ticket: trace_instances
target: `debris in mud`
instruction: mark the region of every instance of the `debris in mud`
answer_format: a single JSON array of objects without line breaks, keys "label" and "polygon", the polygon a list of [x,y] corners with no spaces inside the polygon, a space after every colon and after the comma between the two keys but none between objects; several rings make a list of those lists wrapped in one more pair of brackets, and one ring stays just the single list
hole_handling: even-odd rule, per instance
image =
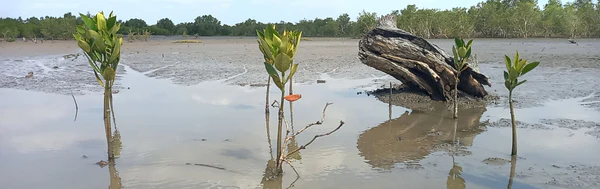
[{"label": "debris in mud", "polygon": [[202,139],[192,139],[195,141],[206,141],[208,140],[204,138]]},{"label": "debris in mud", "polygon": [[88,156],[84,155],[80,156],[85,159],[86,158],[88,158]]},{"label": "debris in mud", "polygon": [[25,76],[25,78],[29,78],[33,77],[33,72],[29,71],[31,72],[27,72],[29,73]]},{"label": "debris in mud", "polygon": [[56,66],[51,67],[54,69],[58,69],[60,67]]},{"label": "debris in mud", "polygon": [[579,120],[567,119],[542,119],[541,121],[543,124],[560,127],[561,128],[565,128],[569,129],[576,130],[583,128],[594,129],[584,133],[599,138],[600,138],[600,123],[588,121]]},{"label": "debris in mud", "polygon": [[200,166],[212,168],[223,170],[227,170],[225,168],[211,165],[204,164],[194,163],[196,164],[189,163],[184,164],[187,165],[191,165]]},{"label": "debris in mud", "polygon": [[322,83],[326,83],[326,80],[317,80],[318,85],[319,84]]},{"label": "debris in mud", "polygon": [[547,185],[556,186],[564,188],[600,188],[600,166],[578,165],[569,165],[563,167],[568,171],[561,173],[565,176],[558,179],[553,177],[550,181],[546,182]]},{"label": "debris in mud", "polygon": [[600,123],[593,122],[580,120],[566,119],[543,119],[542,118],[541,123],[548,125],[555,126],[557,126],[561,128],[565,128],[569,129],[576,130],[583,128],[590,128],[588,129],[595,128],[600,128]]},{"label": "debris in mud", "polygon": [[[501,119],[495,122],[489,123],[489,122],[484,125],[488,127],[503,128],[508,127],[512,127],[512,124],[510,119],[505,118],[501,118]],[[519,121],[517,121],[517,128],[527,128],[541,130],[551,130],[553,129],[549,127],[542,124],[530,124]]]},{"label": "debris in mud", "polygon": [[100,161],[96,163],[98,165],[102,167],[106,166],[107,164],[108,166],[108,162],[104,161],[105,160],[100,160]]},{"label": "debris in mud", "polygon": [[484,163],[490,165],[503,165],[511,162],[512,161],[500,158],[492,157],[494,158],[488,158],[482,161]]}]

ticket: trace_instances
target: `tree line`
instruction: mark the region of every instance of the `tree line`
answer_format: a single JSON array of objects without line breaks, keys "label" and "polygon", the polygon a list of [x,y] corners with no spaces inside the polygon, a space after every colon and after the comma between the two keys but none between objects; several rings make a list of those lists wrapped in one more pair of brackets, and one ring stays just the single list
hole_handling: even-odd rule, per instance
[{"label": "tree line", "polygon": [[[556,37],[581,38],[600,37],[600,3],[595,4],[590,0],[577,0],[564,4],[559,0],[550,0],[540,9],[537,0],[486,0],[468,8],[459,7],[446,10],[419,8],[415,5],[409,5],[401,10],[395,10],[391,12],[397,15],[397,23],[398,27],[411,33],[426,38],[451,38],[456,37],[501,38]],[[143,33],[155,35],[238,36],[256,36],[256,30],[264,29],[268,23],[260,22],[254,19],[248,19],[243,22],[232,25],[223,24],[216,18],[211,15],[197,16],[192,22],[186,22],[175,24],[168,18],[159,19],[153,26],[138,18],[134,18],[124,21],[118,33],[125,35],[135,33],[139,34]],[[335,18],[330,17],[324,18],[304,19],[294,23],[281,21],[275,24],[279,30],[287,29],[303,31],[303,36],[314,37],[358,37],[372,29],[376,26],[379,15],[373,12],[362,11],[353,22],[348,14],[342,14]],[[62,17],[52,17],[48,16],[39,18],[33,17],[25,19],[20,18],[0,18],[0,37],[7,38],[15,38],[24,37],[28,38],[63,39],[72,39],[77,24],[83,23],[81,17],[66,12]]]}]

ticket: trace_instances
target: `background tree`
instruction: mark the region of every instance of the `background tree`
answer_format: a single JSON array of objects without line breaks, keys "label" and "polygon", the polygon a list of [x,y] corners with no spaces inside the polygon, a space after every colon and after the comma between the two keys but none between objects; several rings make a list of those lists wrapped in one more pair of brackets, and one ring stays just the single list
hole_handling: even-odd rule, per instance
[{"label": "background tree", "polygon": [[[158,28],[163,29],[168,31],[168,33],[167,35],[175,34],[176,32],[176,27],[172,21],[168,18],[162,18],[164,19],[160,19],[155,26]],[[155,33],[154,31],[153,33]]]}]

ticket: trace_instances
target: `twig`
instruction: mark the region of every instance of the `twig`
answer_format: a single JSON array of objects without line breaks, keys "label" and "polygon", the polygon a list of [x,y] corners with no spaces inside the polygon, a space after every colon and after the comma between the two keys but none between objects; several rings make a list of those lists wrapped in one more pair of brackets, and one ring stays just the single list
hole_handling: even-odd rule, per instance
[{"label": "twig", "polygon": [[75,116],[74,121],[76,121],[78,113],[78,105],[76,100],[73,94],[72,97],[74,101],[76,109],[76,112]]},{"label": "twig", "polygon": [[292,166],[291,162],[288,162],[290,161],[286,159],[285,162],[289,164],[287,165],[291,165],[290,166],[296,174],[298,178],[300,177],[299,173],[297,171],[293,165]]},{"label": "twig", "polygon": [[[286,189],[292,188],[297,181],[298,181],[300,177],[298,173],[296,172],[297,176],[296,178]],[[294,167],[292,165],[288,163],[294,170],[295,171],[296,171]]]},{"label": "twig", "polygon": [[[277,100],[273,100],[275,101],[270,105],[275,108],[275,107],[279,107],[279,102]],[[276,105],[275,106],[275,104],[276,104]]]},{"label": "twig", "polygon": [[341,128],[345,123],[345,122],[341,120],[340,123],[340,125],[333,130],[327,133],[322,134],[318,135],[315,135],[311,141],[310,141],[306,144],[301,146],[297,149],[287,154],[290,155],[299,151],[303,149],[304,149],[318,138],[321,137],[329,135],[335,132]]},{"label": "twig", "polygon": [[324,108],[323,111],[322,115],[321,120],[315,122],[310,124],[299,130],[291,136],[289,137],[294,137],[301,133],[307,129],[315,125],[321,125],[323,122],[325,117],[325,113],[328,106],[334,103],[327,103]]}]

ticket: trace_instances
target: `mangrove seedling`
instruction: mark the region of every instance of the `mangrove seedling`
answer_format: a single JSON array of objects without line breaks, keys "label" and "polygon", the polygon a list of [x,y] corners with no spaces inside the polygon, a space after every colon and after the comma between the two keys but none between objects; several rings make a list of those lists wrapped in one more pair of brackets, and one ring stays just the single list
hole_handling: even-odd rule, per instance
[{"label": "mangrove seedling", "polygon": [[517,155],[517,145],[516,126],[516,122],[515,118],[512,98],[513,90],[518,86],[526,82],[527,80],[518,81],[518,78],[524,75],[532,70],[539,65],[540,62],[534,62],[528,63],[528,61],[519,58],[519,54],[517,50],[513,61],[509,57],[505,55],[505,59],[506,71],[504,71],[505,86],[509,92],[509,102],[510,112],[512,124],[512,150],[511,155]]},{"label": "mangrove seedling", "polygon": [[[257,30],[259,48],[263,55],[264,59],[264,65],[269,76],[269,80],[272,80],[275,85],[281,90],[281,97],[279,103],[277,139],[277,157],[281,156],[283,117],[283,111],[285,95],[285,85],[292,77],[296,72],[298,64],[293,63],[293,60],[298,48],[302,33],[301,31],[290,31],[285,29],[281,35],[275,28],[275,25],[270,24],[262,31]],[[268,92],[270,83],[268,80],[267,93],[267,101],[268,99]],[[277,168],[281,167],[278,160]]]},{"label": "mangrove seedling", "polygon": [[112,88],[115,78],[118,64],[120,60],[120,49],[123,43],[123,38],[116,34],[120,27],[120,23],[118,23],[115,15],[111,12],[107,19],[102,11],[91,17],[79,13],[84,23],[77,26],[76,31],[73,35],[77,41],[78,45],[83,51],[91,67],[93,68],[94,74],[98,82],[104,89],[104,116],[105,132],[107,140],[108,150],[108,158],[113,159],[115,154],[112,146],[111,127],[111,111],[114,120],[114,113],[112,99]]},{"label": "mangrove seedling", "polygon": [[471,55],[471,45],[473,40],[469,40],[466,44],[464,40],[458,37],[455,37],[455,46],[452,47],[452,51],[454,56],[454,68],[456,71],[455,75],[454,96],[454,112],[453,117],[454,119],[458,118],[458,105],[457,107],[458,99],[458,91],[457,87],[459,83],[459,79],[461,72],[468,68],[468,64],[467,62],[469,58]]}]

